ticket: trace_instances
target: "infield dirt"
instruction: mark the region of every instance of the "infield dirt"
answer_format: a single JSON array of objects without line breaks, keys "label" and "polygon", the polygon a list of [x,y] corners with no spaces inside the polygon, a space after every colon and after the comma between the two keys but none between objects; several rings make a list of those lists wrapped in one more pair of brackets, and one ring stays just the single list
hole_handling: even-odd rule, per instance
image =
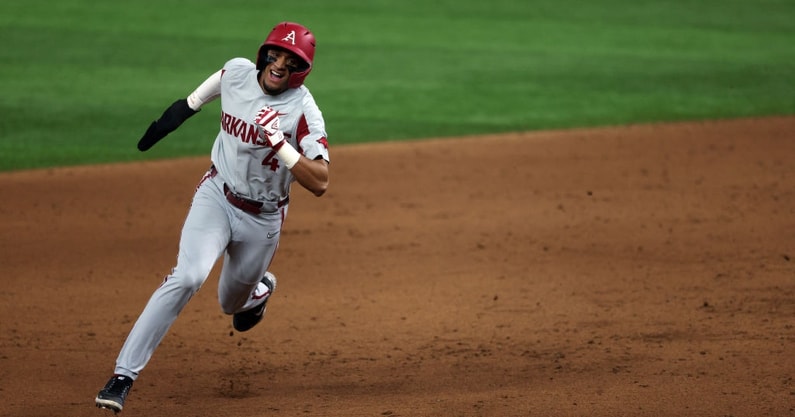
[{"label": "infield dirt", "polygon": [[[280,280],[264,321],[250,333],[236,333],[216,302],[217,268],[180,316],[135,385],[120,417],[151,416],[795,416],[795,116],[591,129],[347,146],[331,146],[331,187],[318,199],[296,185],[273,271]],[[9,417],[112,416],[111,412],[94,408],[92,400],[112,372],[116,355],[140,310],[175,262],[179,232],[195,186],[209,164],[208,158],[0,173],[0,248],[0,415]]]}]

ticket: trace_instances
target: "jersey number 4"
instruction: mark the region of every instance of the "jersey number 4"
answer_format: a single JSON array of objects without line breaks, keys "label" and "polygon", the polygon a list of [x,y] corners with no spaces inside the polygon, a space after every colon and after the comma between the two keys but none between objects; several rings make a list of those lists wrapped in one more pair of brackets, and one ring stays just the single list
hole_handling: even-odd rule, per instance
[{"label": "jersey number 4", "polygon": [[268,153],[268,154],[263,160],[261,164],[264,166],[269,166],[270,169],[275,172],[279,167],[279,160],[275,157],[276,155],[276,151],[272,150]]}]

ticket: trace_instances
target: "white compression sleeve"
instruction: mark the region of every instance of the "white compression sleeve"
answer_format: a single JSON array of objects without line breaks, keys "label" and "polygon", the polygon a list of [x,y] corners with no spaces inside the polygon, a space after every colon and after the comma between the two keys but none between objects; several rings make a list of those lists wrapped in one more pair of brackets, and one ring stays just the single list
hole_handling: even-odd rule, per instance
[{"label": "white compression sleeve", "polygon": [[217,98],[220,94],[222,70],[219,70],[208,78],[194,91],[188,96],[187,101],[189,107],[195,111],[198,111],[204,104]]}]

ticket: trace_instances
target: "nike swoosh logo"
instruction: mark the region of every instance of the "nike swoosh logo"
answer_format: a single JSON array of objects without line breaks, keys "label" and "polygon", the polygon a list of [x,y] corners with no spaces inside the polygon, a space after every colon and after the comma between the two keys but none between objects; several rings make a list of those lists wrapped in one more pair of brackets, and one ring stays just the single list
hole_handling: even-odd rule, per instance
[{"label": "nike swoosh logo", "polygon": [[267,238],[269,239],[271,239],[280,233],[278,231],[273,233],[269,232],[267,234]]}]

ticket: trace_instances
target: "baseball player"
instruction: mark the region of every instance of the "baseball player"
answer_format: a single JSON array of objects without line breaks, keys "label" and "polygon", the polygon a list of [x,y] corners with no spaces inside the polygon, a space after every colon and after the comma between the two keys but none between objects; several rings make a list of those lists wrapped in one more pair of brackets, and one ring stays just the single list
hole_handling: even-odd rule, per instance
[{"label": "baseball player", "polygon": [[247,331],[260,322],[276,286],[276,278],[268,269],[279,244],[280,232],[288,211],[291,184],[295,181],[317,196],[323,195],[329,183],[329,154],[324,119],[310,91],[303,84],[313,65],[316,38],[307,28],[297,23],[283,22],[275,26],[258,50],[256,64],[245,58],[232,58],[201,84],[185,99],[176,100],[147,130],[137,145],[144,152],[178,127],[207,103],[221,97],[220,128],[211,151],[211,166],[200,180],[182,229],[176,265],[152,295],[130,332],[117,358],[113,376],[95,398],[96,407],[120,412],[132,385],[180,312],[205,281],[220,255],[225,255],[218,285],[218,299],[224,313],[233,315],[233,327],[240,332]]}]

